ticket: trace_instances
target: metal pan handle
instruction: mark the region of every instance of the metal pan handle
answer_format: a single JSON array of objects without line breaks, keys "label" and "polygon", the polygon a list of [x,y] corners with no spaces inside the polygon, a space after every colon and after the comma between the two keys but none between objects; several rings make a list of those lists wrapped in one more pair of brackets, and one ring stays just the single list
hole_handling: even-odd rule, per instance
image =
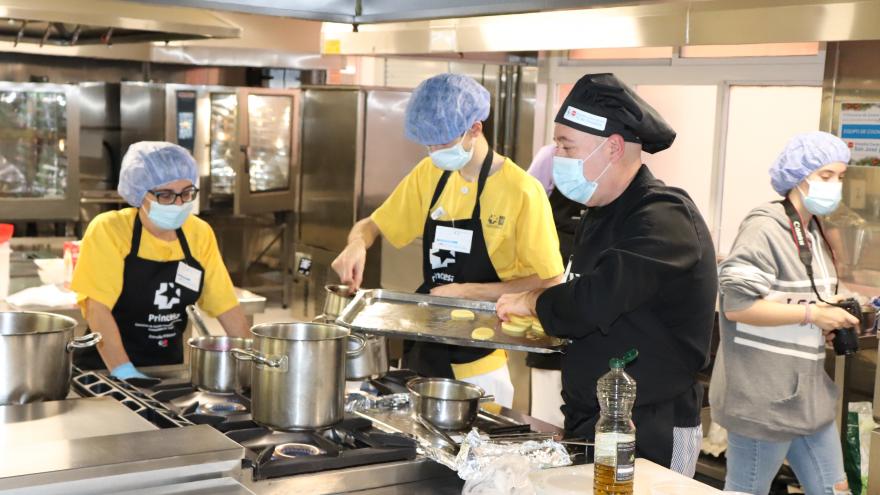
[{"label": "metal pan handle", "polygon": [[83,336],[73,338],[66,346],[67,352],[71,352],[75,349],[81,349],[93,347],[99,343],[102,339],[102,335],[96,331]]},{"label": "metal pan handle", "polygon": [[234,358],[241,361],[252,361],[259,364],[262,364],[271,368],[280,368],[284,362],[286,356],[279,357],[274,359],[265,357],[258,352],[245,349],[235,348],[229,350]]},{"label": "metal pan handle", "polygon": [[442,440],[456,450],[459,448],[459,444],[445,432],[435,425],[429,420],[420,414],[416,414],[416,420],[427,430],[434,435],[438,436]]},{"label": "metal pan handle", "polygon": [[495,402],[495,396],[490,394],[491,395],[485,395],[479,398],[479,403]]},{"label": "metal pan handle", "polygon": [[346,351],[346,356],[356,356],[362,353],[366,346],[366,340],[363,336],[356,334],[352,333],[347,337],[359,342],[359,346],[355,349],[350,351]]},{"label": "metal pan handle", "polygon": [[192,320],[194,328],[195,328],[200,336],[207,337],[211,335],[207,328],[203,319],[200,313],[195,305],[188,305],[185,309],[188,316],[190,320]]}]

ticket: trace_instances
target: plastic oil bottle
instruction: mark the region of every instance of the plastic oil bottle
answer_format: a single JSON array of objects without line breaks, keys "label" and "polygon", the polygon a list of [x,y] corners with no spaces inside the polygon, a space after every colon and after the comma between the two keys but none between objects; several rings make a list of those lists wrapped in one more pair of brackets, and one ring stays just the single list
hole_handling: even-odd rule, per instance
[{"label": "plastic oil bottle", "polygon": [[594,495],[633,495],[635,451],[635,427],[631,418],[631,411],[636,395],[636,381],[624,371],[624,367],[638,356],[637,350],[631,350],[621,358],[614,358],[609,361],[610,370],[597,381],[597,395],[600,407],[600,417],[596,425],[595,436],[594,479]]}]

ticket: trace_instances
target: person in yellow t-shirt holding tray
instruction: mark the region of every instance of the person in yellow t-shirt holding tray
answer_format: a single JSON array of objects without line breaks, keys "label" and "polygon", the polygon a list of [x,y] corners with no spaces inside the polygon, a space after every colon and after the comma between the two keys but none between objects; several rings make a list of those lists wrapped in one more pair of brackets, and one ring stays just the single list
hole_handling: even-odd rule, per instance
[{"label": "person in yellow t-shirt holding tray", "polygon": [[122,162],[117,192],[133,207],[100,214],[91,221],[84,236],[72,283],[78,302],[91,330],[102,333],[103,339],[96,349],[87,349],[74,355],[75,364],[84,369],[108,368],[113,376],[122,379],[147,378],[136,367],[183,363],[182,335],[187,324],[186,305],[197,303],[208,314],[218,317],[225,331],[231,336],[246,337],[250,335],[248,323],[234,293],[232,282],[222,260],[213,231],[207,223],[191,214],[197,194],[198,167],[189,152],[180,146],[164,142],[139,142],[130,146]]},{"label": "person in yellow t-shirt holding tray", "polygon": [[[470,77],[452,74],[442,74],[423,81],[414,91],[406,109],[405,130],[407,138],[427,147],[428,157],[419,162],[374,213],[354,226],[348,237],[348,244],[332,265],[342,282],[356,289],[361,285],[367,250],[380,234],[398,249],[421,237],[423,244],[423,283],[416,292],[441,296],[493,301],[506,292],[556,285],[563,271],[558,240],[549,203],[541,184],[509,159],[492,150],[483,134],[483,122],[489,116],[490,98],[489,92]],[[512,406],[513,392],[505,351],[421,342],[406,342],[403,366],[425,376],[454,378],[476,384],[495,396],[498,403],[508,407]]]}]

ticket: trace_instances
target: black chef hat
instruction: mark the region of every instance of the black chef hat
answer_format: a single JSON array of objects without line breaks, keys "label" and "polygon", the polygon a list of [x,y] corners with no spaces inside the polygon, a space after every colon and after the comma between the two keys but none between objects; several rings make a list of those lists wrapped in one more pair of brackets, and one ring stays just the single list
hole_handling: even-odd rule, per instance
[{"label": "black chef hat", "polygon": [[578,81],[559,109],[555,122],[589,134],[605,137],[618,133],[628,142],[641,143],[643,151],[654,153],[670,148],[676,136],[675,132],[652,107],[613,74],[587,74]]}]

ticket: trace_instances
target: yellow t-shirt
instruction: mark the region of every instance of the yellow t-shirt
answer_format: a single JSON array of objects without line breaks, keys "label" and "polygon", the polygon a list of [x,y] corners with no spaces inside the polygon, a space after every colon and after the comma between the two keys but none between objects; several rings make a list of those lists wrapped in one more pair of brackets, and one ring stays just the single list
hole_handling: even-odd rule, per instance
[{"label": "yellow t-shirt", "polygon": [[[72,290],[77,293],[77,300],[85,317],[86,315],[86,299],[90,298],[113,309],[123,289],[124,260],[131,250],[133,227],[137,208],[126,208],[100,214],[91,221],[82,240],[79,256],[72,280]],[[182,226],[191,254],[201,265],[205,272],[202,290],[198,303],[201,309],[212,316],[221,315],[238,304],[230,277],[222,260],[213,231],[209,224],[191,214]],[[143,227],[138,257],[154,261],[169,261],[182,260],[184,255],[179,241],[164,241],[153,236],[147,229]]]},{"label": "yellow t-shirt", "polygon": [[[542,184],[507,158],[501,167],[488,177],[480,199],[482,228],[490,260],[500,279],[506,281],[536,275],[545,280],[560,275],[563,271],[558,238],[548,198]],[[403,180],[386,200],[371,216],[385,238],[397,248],[403,247],[422,235],[432,197],[443,171],[434,166],[430,158],[426,156]],[[442,207],[443,213],[436,220],[445,221],[467,219],[471,217],[476,199],[477,181],[469,182],[457,172],[453,172],[433,210]],[[475,362],[452,365],[456,379],[467,378],[497,370],[506,364],[506,353],[501,349]]]},{"label": "yellow t-shirt", "polygon": [[[510,160],[506,159],[503,165],[493,174],[488,177],[480,201],[483,232],[490,259],[500,279],[506,281],[536,275],[545,280],[560,275],[563,271],[558,238],[548,198],[541,184]],[[371,216],[385,238],[397,248],[403,247],[422,235],[431,200],[442,173],[427,156],[403,180],[386,200]],[[434,208],[442,207],[443,213],[437,220],[444,221],[470,219],[476,200],[477,181],[468,182],[457,172],[453,172]]]}]

